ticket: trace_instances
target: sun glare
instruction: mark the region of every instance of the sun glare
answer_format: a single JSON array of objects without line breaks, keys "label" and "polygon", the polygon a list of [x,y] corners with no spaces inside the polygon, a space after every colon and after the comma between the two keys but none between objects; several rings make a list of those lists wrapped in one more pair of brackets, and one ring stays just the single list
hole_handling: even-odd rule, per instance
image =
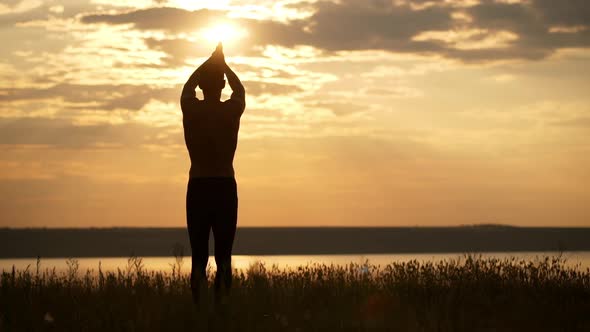
[{"label": "sun glare", "polygon": [[221,23],[214,26],[206,28],[201,31],[203,38],[207,41],[211,43],[223,42],[225,44],[233,44],[237,42],[242,38],[246,36],[246,31],[228,23]]}]

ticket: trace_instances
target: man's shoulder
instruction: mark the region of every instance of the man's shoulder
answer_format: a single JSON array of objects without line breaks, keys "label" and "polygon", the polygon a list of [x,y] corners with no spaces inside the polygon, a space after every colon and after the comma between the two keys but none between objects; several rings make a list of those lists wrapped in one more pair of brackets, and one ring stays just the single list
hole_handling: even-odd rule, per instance
[{"label": "man's shoulder", "polygon": [[242,102],[233,98],[231,98],[222,102],[223,106],[223,107],[232,109],[233,110],[241,110],[244,106]]},{"label": "man's shoulder", "polygon": [[182,112],[193,111],[202,107],[202,103],[203,101],[196,98],[183,98],[185,99],[181,99],[181,108]]},{"label": "man's shoulder", "polygon": [[245,108],[245,96],[243,95],[237,94],[234,92],[229,99],[228,99],[224,101],[224,105],[228,105],[227,107],[241,115]]}]

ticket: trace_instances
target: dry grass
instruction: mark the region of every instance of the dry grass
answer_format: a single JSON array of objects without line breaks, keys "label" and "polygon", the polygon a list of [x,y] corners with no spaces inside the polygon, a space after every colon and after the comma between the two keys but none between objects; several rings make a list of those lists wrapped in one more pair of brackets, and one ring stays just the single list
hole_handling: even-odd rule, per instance
[{"label": "dry grass", "polygon": [[[368,263],[343,266],[310,265],[287,271],[257,263],[245,271],[236,271],[231,301],[226,314],[208,314],[208,330],[263,331],[362,331],[590,331],[590,270],[565,267],[562,257],[548,258],[535,262],[466,256],[458,261],[392,263],[383,267],[373,266]],[[188,275],[178,273],[178,266],[174,267],[172,273],[144,271],[141,258],[130,258],[126,269],[115,272],[92,271],[80,272],[76,260],[68,260],[69,270],[65,273],[35,269],[4,272],[0,277],[0,331],[189,331],[202,330],[206,316],[197,315],[191,301]]]}]

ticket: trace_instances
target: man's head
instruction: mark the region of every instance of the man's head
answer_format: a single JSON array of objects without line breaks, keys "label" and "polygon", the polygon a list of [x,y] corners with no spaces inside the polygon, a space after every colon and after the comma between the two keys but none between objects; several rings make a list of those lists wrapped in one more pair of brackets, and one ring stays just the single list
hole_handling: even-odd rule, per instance
[{"label": "man's head", "polygon": [[203,91],[204,95],[219,99],[221,95],[221,91],[225,86],[224,73],[222,67],[216,64],[210,63],[203,69],[199,82],[199,86]]}]

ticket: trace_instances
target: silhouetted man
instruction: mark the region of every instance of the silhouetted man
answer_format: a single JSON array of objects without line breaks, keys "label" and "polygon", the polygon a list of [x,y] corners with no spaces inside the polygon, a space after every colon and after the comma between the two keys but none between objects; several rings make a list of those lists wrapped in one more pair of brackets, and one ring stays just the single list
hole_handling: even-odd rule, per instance
[{"label": "silhouetted man", "polygon": [[[237,144],[240,118],[245,108],[245,90],[238,77],[225,62],[221,42],[211,56],[190,77],[184,86],[181,97],[181,106],[183,117],[184,136],[191,162],[186,200],[187,223],[192,252],[191,286],[195,303],[199,303],[199,297],[207,288],[206,268],[208,260],[208,250],[209,232],[213,230],[215,257],[217,271],[215,279],[215,291],[217,300],[229,291],[231,284],[231,254],[237,222],[238,199],[236,182],[234,177],[233,160]],[[220,101],[222,90],[225,86],[224,73],[232,90],[230,100]],[[198,85],[203,90],[204,100],[197,99],[195,90]]]}]

